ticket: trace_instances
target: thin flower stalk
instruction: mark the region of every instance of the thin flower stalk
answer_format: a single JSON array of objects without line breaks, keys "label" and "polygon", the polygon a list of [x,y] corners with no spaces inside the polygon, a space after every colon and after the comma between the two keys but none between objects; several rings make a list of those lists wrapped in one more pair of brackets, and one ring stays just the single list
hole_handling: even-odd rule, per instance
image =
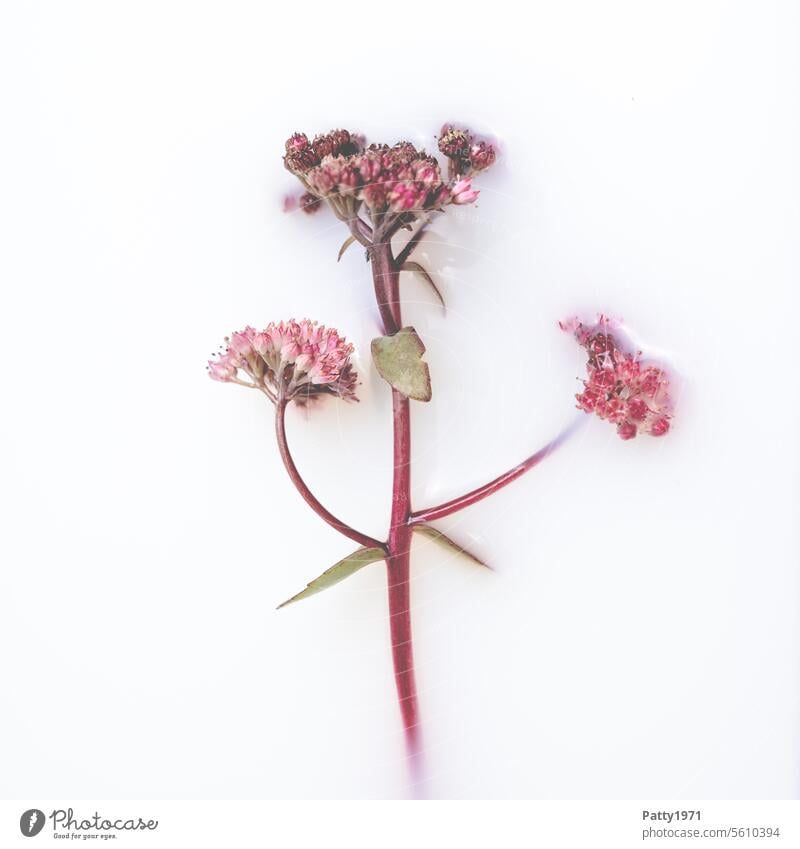
[{"label": "thin flower stalk", "polygon": [[367,548],[385,548],[385,543],[355,529],[340,520],[322,505],[304,481],[297,468],[289,448],[286,434],[285,417],[288,401],[282,400],[276,405],[275,420],[275,432],[280,455],[290,479],[302,497],[317,515],[340,533]]}]

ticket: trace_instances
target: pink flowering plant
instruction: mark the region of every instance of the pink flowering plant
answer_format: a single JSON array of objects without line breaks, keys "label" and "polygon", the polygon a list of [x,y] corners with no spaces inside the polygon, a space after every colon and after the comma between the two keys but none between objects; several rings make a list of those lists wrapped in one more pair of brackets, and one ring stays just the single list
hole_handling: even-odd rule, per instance
[{"label": "pink flowering plant", "polygon": [[[532,469],[571,436],[572,427],[497,478],[442,504],[416,509],[411,503],[411,402],[426,403],[433,397],[424,344],[413,327],[403,324],[400,290],[400,272],[415,272],[442,298],[429,272],[412,258],[434,216],[446,213],[450,206],[474,203],[480,195],[474,181],[496,162],[496,146],[464,129],[445,125],[437,143],[443,162],[408,142],[366,145],[362,137],[341,129],[312,138],[298,132],[285,143],[284,165],[301,183],[300,210],[313,213],[325,204],[344,225],[347,236],[338,257],[354,242],[367,252],[382,334],[371,341],[372,363],[391,391],[393,410],[393,473],[391,510],[385,539],[377,539],[340,520],[318,501],[297,469],[287,442],[285,415],[289,403],[311,407],[325,395],[355,402],[358,378],[350,358],[354,347],[336,330],[307,319],[274,322],[259,330],[249,326],[227,338],[225,347],[207,364],[210,378],[260,391],[274,405],[277,446],[291,482],[318,516],[359,546],[352,554],[330,567],[280,607],[300,601],[337,583],[370,564],[384,561],[387,571],[390,640],[397,694],[412,774],[420,774],[421,738],[411,632],[410,557],[412,534],[421,533],[468,559],[478,560],[432,524],[486,498]],[[574,318],[559,324],[586,350],[587,362],[582,391],[576,395],[578,409],[611,423],[624,441],[643,434],[661,438],[670,430],[672,413],[667,372],[630,347],[619,324],[603,316],[590,326]]]}]

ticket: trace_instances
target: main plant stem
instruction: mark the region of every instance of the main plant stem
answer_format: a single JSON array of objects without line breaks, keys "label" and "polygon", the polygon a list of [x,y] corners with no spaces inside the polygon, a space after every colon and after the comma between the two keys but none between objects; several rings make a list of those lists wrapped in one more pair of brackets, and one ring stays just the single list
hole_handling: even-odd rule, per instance
[{"label": "main plant stem", "polygon": [[[410,547],[413,530],[411,524],[411,433],[409,400],[393,388],[392,393],[393,415],[393,465],[392,502],[388,540],[387,573],[391,644],[395,681],[404,729],[412,779],[418,778],[421,770],[421,749],[418,707],[413,656],[410,591]],[[377,301],[386,335],[395,333],[402,325],[399,295],[399,272],[391,251],[389,241],[372,245],[370,256]]]},{"label": "main plant stem", "polygon": [[387,572],[391,643],[396,687],[406,738],[408,753],[415,771],[420,752],[419,719],[413,657],[410,594],[410,547],[412,531],[409,521],[411,512],[410,495],[410,427],[409,400],[393,390],[393,415],[394,429],[393,448],[394,468],[391,517],[388,546]]},{"label": "main plant stem", "polygon": [[[438,506],[414,512],[411,503],[411,432],[409,399],[393,388],[392,393],[393,417],[393,459],[394,465],[390,527],[386,548],[387,554],[388,597],[392,654],[395,681],[404,730],[412,780],[419,785],[422,773],[422,753],[418,706],[413,658],[410,585],[410,547],[414,526],[445,517],[480,501],[501,489],[537,465],[565,441],[574,431],[575,425],[570,426],[546,446],[507,472],[475,490]],[[389,238],[381,237],[377,226],[373,232],[377,239],[368,247],[377,302],[386,335],[394,335],[402,326],[399,286],[400,267],[423,235],[423,231],[418,232],[396,259],[393,255]]]}]

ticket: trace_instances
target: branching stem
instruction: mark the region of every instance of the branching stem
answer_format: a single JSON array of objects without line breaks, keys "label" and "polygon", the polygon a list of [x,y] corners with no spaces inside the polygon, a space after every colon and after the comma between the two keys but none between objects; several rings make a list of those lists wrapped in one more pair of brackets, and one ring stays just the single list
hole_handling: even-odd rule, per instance
[{"label": "branching stem", "polygon": [[583,419],[579,419],[574,423],[566,428],[554,439],[521,463],[489,482],[459,497],[455,498],[440,505],[411,513],[410,522],[411,526],[422,524],[446,517],[456,512],[479,502],[500,490],[523,475],[551,454],[570,437],[581,423]]},{"label": "branching stem", "polygon": [[314,511],[318,515],[326,522],[344,535],[366,547],[377,547],[386,550],[386,544],[358,531],[337,518],[320,503],[310,490],[297,469],[289,449],[286,435],[285,416],[287,401],[282,399],[276,403],[275,418],[276,436],[281,457],[292,482],[304,499]]}]

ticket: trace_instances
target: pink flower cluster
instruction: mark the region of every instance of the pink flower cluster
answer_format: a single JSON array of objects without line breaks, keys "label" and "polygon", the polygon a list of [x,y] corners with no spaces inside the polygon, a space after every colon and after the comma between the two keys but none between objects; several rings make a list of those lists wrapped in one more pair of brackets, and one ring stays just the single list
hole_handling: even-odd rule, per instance
[{"label": "pink flower cluster", "polygon": [[392,147],[372,145],[362,153],[350,156],[332,156],[327,158],[305,176],[311,191],[320,196],[327,197],[334,194],[353,197],[364,202],[372,212],[391,211],[397,213],[439,208],[448,203],[466,203],[477,197],[477,192],[472,192],[468,182],[455,192],[443,182],[438,161],[404,141]]},{"label": "pink flower cluster", "polygon": [[310,142],[305,134],[295,134],[286,143],[285,164],[315,196],[326,199],[341,217],[352,218],[362,201],[372,213],[414,214],[426,210],[440,209],[447,204],[467,204],[475,201],[480,193],[471,187],[471,173],[488,168],[495,160],[494,148],[484,142],[472,143],[470,135],[465,135],[471,145],[467,153],[470,169],[451,173],[450,179],[443,178],[438,160],[408,142],[401,142],[393,146],[372,144],[364,149],[359,138],[344,130],[335,130]]},{"label": "pink flower cluster", "polygon": [[484,141],[478,140],[466,129],[459,129],[449,125],[444,125],[441,130],[438,144],[440,152],[449,159],[449,172],[451,177],[470,175],[487,169],[493,165],[496,159],[496,151],[492,145]]},{"label": "pink flower cluster", "polygon": [[[335,330],[305,319],[270,324],[263,330],[259,331],[249,326],[226,339],[226,348],[208,363],[209,376],[214,380],[237,383],[264,391],[274,401],[294,400],[302,404],[314,396],[330,394],[349,400],[357,400],[355,393],[357,376],[349,360],[354,348]],[[242,372],[249,380],[241,378]]]},{"label": "pink flower cluster", "polygon": [[625,352],[618,337],[609,332],[611,321],[602,315],[596,325],[588,328],[576,318],[560,323],[561,329],[573,333],[579,344],[585,348],[588,355],[587,370],[588,379],[583,381],[584,390],[576,396],[579,409],[615,424],[619,437],[627,441],[642,433],[657,436],[664,436],[670,430],[671,404],[669,393],[669,377],[662,367],[641,362],[641,352]]}]

